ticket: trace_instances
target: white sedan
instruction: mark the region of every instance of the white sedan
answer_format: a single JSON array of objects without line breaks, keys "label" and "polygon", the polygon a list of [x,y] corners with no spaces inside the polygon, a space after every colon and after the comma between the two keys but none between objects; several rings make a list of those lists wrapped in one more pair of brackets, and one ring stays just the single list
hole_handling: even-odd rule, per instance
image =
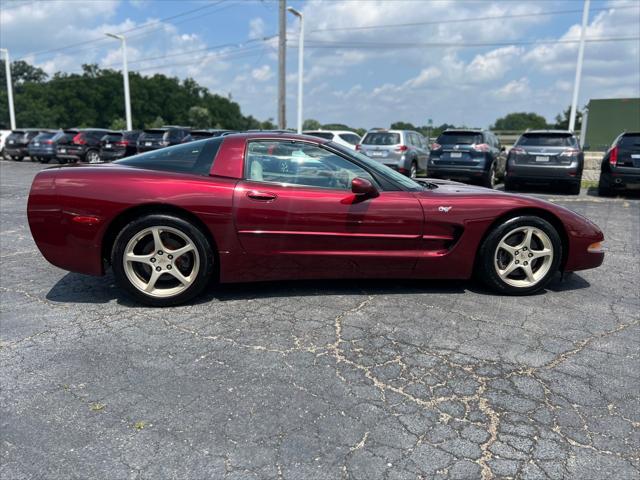
[{"label": "white sedan", "polygon": [[333,142],[354,150],[356,149],[356,145],[361,141],[361,137],[353,131],[329,130],[309,130],[307,131],[303,131],[303,134],[322,138],[333,141]]}]

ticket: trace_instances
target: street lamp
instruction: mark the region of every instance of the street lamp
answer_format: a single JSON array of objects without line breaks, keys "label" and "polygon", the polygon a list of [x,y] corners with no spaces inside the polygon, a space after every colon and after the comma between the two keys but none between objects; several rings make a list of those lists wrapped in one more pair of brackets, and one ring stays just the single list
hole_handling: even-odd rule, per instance
[{"label": "street lamp", "polygon": [[106,35],[110,37],[121,41],[122,43],[123,69],[124,87],[125,104],[126,120],[127,130],[132,130],[132,124],[131,109],[130,100],[129,83],[128,66],[127,59],[126,40],[124,36],[116,34],[106,33]]},{"label": "street lamp", "polygon": [[300,22],[299,33],[298,65],[298,88],[297,111],[297,133],[302,134],[303,114],[303,77],[304,73],[303,66],[304,38],[304,22],[302,13],[292,7],[288,7],[287,10],[294,15],[298,17]]},{"label": "street lamp", "polygon": [[7,87],[8,99],[10,118],[10,125],[12,130],[16,129],[15,115],[13,97],[12,84],[10,62],[8,49],[2,48],[1,47],[0,52],[5,54],[5,68]]}]

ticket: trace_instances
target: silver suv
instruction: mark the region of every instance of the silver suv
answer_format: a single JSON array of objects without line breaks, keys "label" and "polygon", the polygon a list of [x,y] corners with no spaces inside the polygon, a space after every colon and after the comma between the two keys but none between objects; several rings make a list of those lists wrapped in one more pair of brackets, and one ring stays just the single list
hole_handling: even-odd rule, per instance
[{"label": "silver suv", "polygon": [[367,132],[355,149],[371,158],[408,176],[414,178],[420,173],[426,174],[429,151],[427,141],[421,134],[414,131],[398,130],[375,129]]}]

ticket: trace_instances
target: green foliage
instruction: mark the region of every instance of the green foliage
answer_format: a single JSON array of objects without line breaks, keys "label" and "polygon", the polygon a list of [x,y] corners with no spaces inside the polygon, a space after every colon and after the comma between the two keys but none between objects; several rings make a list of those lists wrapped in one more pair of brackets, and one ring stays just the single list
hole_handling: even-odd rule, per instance
[{"label": "green foliage", "polygon": [[122,118],[118,117],[113,120],[109,127],[112,130],[125,130],[126,128],[126,121]]},{"label": "green foliage", "polygon": [[305,130],[317,130],[321,128],[321,123],[318,121],[314,119],[306,119],[303,123],[302,129]]},{"label": "green foliage", "polygon": [[161,127],[167,123],[164,120],[161,116],[157,116],[153,121],[145,125],[145,128],[157,128]]},{"label": "green foliage", "polygon": [[[83,126],[108,128],[124,116],[124,99],[122,75],[119,71],[100,68],[96,65],[82,65],[82,73],[70,74],[59,72],[50,77],[42,70],[22,61],[12,62],[16,119],[19,127],[65,128]],[[218,126],[222,128],[237,130],[271,127],[273,121],[261,122],[252,117],[242,115],[239,105],[224,97],[214,94],[191,78],[183,80],[159,74],[144,76],[136,72],[130,72],[129,77],[130,82],[133,128],[138,129],[148,126],[167,124],[188,125],[194,120],[194,126]],[[5,81],[0,81],[0,126],[7,124],[9,119],[6,86]],[[4,79],[4,63],[0,62],[0,77]]]},{"label": "green foliage", "polygon": [[548,128],[547,122],[545,118],[533,112],[518,112],[514,113],[511,113],[502,118],[498,118],[495,123],[491,128],[494,130],[509,131],[522,131],[529,128],[534,129],[541,129]]},{"label": "green foliage", "polygon": [[[552,127],[556,129],[568,130],[569,126],[570,114],[571,106],[568,106],[563,112],[555,117],[555,123]],[[579,108],[576,110],[575,132],[581,130],[582,120],[582,113]]]},{"label": "green foliage", "polygon": [[210,114],[207,108],[196,106],[192,106],[188,112],[189,123],[192,127],[197,128],[209,128],[211,124]]}]

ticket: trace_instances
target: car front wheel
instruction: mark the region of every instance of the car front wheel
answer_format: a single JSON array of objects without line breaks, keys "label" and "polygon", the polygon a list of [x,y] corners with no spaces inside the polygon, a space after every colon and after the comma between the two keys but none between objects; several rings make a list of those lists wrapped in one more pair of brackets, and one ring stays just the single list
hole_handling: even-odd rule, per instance
[{"label": "car front wheel", "polygon": [[86,155],[86,161],[89,163],[99,163],[100,161],[100,157],[98,152],[94,150],[89,150]]},{"label": "car front wheel", "polygon": [[480,247],[477,266],[481,280],[491,288],[501,293],[512,295],[525,295],[540,291],[549,283],[557,271],[562,257],[562,244],[559,234],[551,224],[542,218],[533,216],[521,216],[506,220],[491,231]]},{"label": "car front wheel", "polygon": [[184,303],[200,293],[205,288],[212,276],[214,257],[210,243],[200,229],[184,219],[168,215],[152,214],[133,221],[122,230],[116,239],[112,253],[112,265],[116,280],[135,300],[151,306],[162,307]]}]

